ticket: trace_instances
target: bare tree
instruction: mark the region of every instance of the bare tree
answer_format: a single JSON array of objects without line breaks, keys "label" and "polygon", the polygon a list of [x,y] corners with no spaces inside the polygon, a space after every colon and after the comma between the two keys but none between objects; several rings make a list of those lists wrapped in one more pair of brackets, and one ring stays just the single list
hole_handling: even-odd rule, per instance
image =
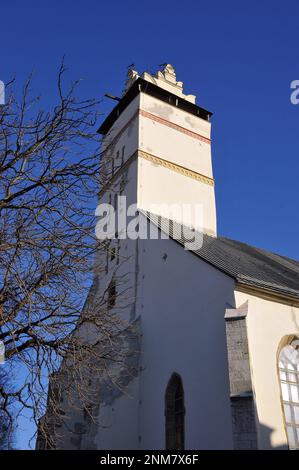
[{"label": "bare tree", "polygon": [[[104,370],[114,362],[122,361],[124,356],[123,333],[127,326],[106,307],[111,301],[111,289],[107,288],[100,297],[87,302],[82,316],[82,309],[91,285],[97,282],[103,268],[99,262],[96,267],[96,282],[94,276],[94,252],[109,250],[108,244],[94,239],[94,211],[97,193],[104,173],[107,179],[107,171],[101,171],[100,141],[95,129],[98,113],[98,102],[93,99],[81,101],[76,96],[78,83],[74,83],[65,92],[62,81],[65,69],[62,64],[58,77],[58,100],[56,106],[47,111],[38,110],[39,99],[31,97],[31,79],[25,84],[20,101],[8,90],[7,105],[0,107],[0,277],[0,338],[5,344],[6,360],[15,371],[22,370],[22,380],[15,383],[12,391],[0,383],[0,406],[9,415],[7,404],[13,400],[19,412],[24,408],[30,409],[37,424],[45,409],[47,398],[47,376],[52,376],[52,389],[47,400],[55,420],[66,414],[59,405],[54,379],[58,374],[60,387],[64,384],[65,390],[70,390],[75,402],[81,401],[80,409],[90,414],[91,398],[87,391],[91,373],[97,363],[98,370]],[[50,427],[41,422],[40,430]]]},{"label": "bare tree", "polygon": [[[14,429],[13,412],[11,408],[11,399],[8,399],[8,401],[4,406],[0,408],[0,450],[8,450],[13,448],[14,434]],[[11,381],[8,373],[5,369],[1,367],[0,370],[0,386],[4,387],[7,391],[11,390]]]}]

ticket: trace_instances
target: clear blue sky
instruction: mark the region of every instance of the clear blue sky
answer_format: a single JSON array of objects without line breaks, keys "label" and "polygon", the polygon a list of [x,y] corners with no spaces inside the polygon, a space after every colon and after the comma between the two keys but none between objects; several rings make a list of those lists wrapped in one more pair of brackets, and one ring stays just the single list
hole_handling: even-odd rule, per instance
[{"label": "clear blue sky", "polygon": [[[261,247],[298,259],[298,241],[299,105],[295,106],[290,103],[290,82],[299,78],[298,44],[299,40],[299,0],[206,1],[198,0],[179,2],[165,0],[145,2],[133,0],[105,2],[97,0],[73,1],[31,1],[12,0],[1,4],[1,57],[0,80],[6,81],[15,73],[19,84],[34,70],[36,90],[44,95],[45,103],[51,104],[54,96],[55,78],[60,59],[65,53],[70,77],[83,79],[82,88],[85,95],[101,98],[106,91],[118,95],[123,88],[127,66],[134,62],[139,73],[146,69],[155,71],[159,63],[170,62],[176,67],[178,79],[184,81],[186,93],[197,94],[197,103],[213,112],[213,162],[216,187],[219,233]],[[105,99],[101,106],[103,114],[110,110],[112,103]]]}]

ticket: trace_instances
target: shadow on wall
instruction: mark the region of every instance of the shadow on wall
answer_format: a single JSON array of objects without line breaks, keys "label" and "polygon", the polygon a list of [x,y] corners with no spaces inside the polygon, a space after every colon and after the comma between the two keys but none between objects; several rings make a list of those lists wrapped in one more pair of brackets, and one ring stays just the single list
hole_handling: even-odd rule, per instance
[{"label": "shadow on wall", "polygon": [[260,422],[259,427],[259,440],[260,444],[259,446],[259,450],[288,450],[288,446],[287,444],[275,446],[274,447],[271,443],[271,433],[272,435],[274,429],[267,426]]}]

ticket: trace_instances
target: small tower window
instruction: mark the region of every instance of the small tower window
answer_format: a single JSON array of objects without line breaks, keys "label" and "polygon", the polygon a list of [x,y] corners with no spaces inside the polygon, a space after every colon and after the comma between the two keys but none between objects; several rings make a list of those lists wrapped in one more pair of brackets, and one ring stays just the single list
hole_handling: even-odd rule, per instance
[{"label": "small tower window", "polygon": [[167,385],[165,396],[165,430],[166,450],[184,450],[185,445],[184,426],[185,415],[183,383],[181,378],[177,373],[173,373]]},{"label": "small tower window", "polygon": [[116,302],[116,283],[114,279],[112,279],[109,285],[108,290],[108,307],[109,309],[114,307]]},{"label": "small tower window", "polygon": [[125,188],[126,184],[126,176],[124,175],[122,175],[120,182],[120,194],[122,194]]},{"label": "small tower window", "polygon": [[111,176],[115,175],[114,174],[114,160],[112,157],[111,164]]},{"label": "small tower window", "polygon": [[289,448],[299,450],[299,339],[295,339],[289,344],[283,347],[279,355],[279,373],[282,403],[285,425]]},{"label": "small tower window", "polygon": [[118,237],[117,242],[116,258],[116,262],[118,266],[120,259],[120,241]]},{"label": "small tower window", "polygon": [[116,249],[114,246],[111,250],[111,256],[110,258],[112,262],[115,258],[116,254]]},{"label": "small tower window", "polygon": [[107,249],[106,256],[105,271],[106,275],[108,273],[109,267],[109,254]]},{"label": "small tower window", "polygon": [[124,164],[124,160],[125,146],[123,146],[122,149],[121,164],[123,165]]}]

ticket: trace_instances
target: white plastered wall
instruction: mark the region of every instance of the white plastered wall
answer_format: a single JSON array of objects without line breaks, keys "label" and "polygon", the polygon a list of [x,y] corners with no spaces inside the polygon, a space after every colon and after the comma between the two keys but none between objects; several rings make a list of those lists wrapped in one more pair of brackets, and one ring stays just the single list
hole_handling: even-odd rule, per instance
[{"label": "white plastered wall", "polygon": [[143,336],[142,343],[139,416],[140,449],[165,449],[165,392],[167,384],[173,372],[180,374],[183,382],[185,397],[185,449],[232,449],[232,429],[229,390],[229,379],[227,358],[224,315],[226,303],[233,303],[234,281],[216,269],[210,266],[172,240],[144,240],[142,244],[142,252],[140,262],[140,278],[142,282],[139,293]]},{"label": "white plastered wall", "polygon": [[[152,204],[180,204],[201,205],[202,217],[199,223],[193,217],[192,224],[195,228],[216,236],[216,210],[214,186],[185,173],[180,168],[186,169],[207,177],[212,181],[213,179],[211,156],[211,146],[209,142],[197,138],[193,133],[200,135],[205,139],[210,139],[211,124],[206,121],[150,96],[141,93],[140,108],[150,114],[139,115],[139,150],[170,163],[179,166],[178,170],[162,165],[156,161],[150,161],[142,157],[142,152],[138,159],[138,207],[149,211]],[[163,207],[155,212],[168,218],[169,216]],[[183,216],[175,220],[189,225],[187,220]],[[172,124],[180,127],[172,127]],[[155,116],[158,120],[150,116]]]},{"label": "white plastered wall", "polygon": [[[210,139],[211,126],[210,122],[188,113],[167,103],[161,101],[151,96],[141,93],[140,106],[142,110],[146,111],[155,116],[163,120],[160,122],[156,121],[147,115],[141,115],[139,125],[139,148],[156,156],[197,172],[209,177],[213,179],[211,156],[211,144],[207,141],[201,140],[195,136],[201,136],[205,139]],[[171,123],[180,127],[171,127]]]}]

